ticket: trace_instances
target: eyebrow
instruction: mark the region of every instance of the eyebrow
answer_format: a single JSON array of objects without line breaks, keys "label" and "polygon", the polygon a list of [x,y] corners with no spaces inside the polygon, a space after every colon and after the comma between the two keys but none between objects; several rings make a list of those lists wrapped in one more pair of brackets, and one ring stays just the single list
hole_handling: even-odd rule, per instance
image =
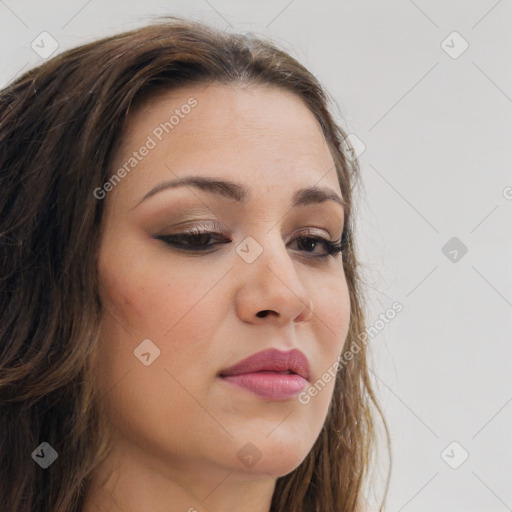
[{"label": "eyebrow", "polygon": [[[248,202],[252,196],[252,192],[243,185],[232,181],[201,176],[188,176],[179,179],[161,182],[144,195],[134,208],[147,199],[164,190],[184,186],[192,186],[208,192],[213,193],[244,204]],[[314,186],[298,189],[293,195],[292,200],[292,207],[298,207],[321,203],[328,201],[332,201],[340,205],[345,210],[347,205],[345,200],[332,189]]]}]

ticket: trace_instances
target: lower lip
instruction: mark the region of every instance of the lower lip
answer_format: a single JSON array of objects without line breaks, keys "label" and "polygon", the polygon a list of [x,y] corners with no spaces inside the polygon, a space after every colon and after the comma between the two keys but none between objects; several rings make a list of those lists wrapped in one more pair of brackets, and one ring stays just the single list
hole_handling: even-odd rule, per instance
[{"label": "lower lip", "polygon": [[284,400],[296,397],[304,388],[307,381],[302,376],[295,374],[280,374],[273,372],[257,372],[253,373],[222,377],[223,380],[252,392],[261,397],[272,400]]}]

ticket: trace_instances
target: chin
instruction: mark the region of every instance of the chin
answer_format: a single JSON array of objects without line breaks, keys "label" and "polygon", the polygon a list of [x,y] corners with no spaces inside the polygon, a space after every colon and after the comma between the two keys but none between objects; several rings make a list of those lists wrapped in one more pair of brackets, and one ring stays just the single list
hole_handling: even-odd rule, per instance
[{"label": "chin", "polygon": [[248,475],[252,475],[271,476],[275,478],[281,477],[295,470],[305,460],[314,443],[306,443],[304,439],[298,439],[293,436],[286,437],[286,432],[283,436],[272,439],[273,434],[268,438],[263,438],[259,444],[255,443],[247,443],[238,451],[237,456],[245,467],[241,471]]},{"label": "chin", "polygon": [[266,460],[260,459],[254,466],[245,468],[241,472],[247,480],[252,479],[255,477],[263,477],[261,478],[269,477],[276,479],[285,476],[293,471],[303,462],[307,455],[307,453],[300,457],[297,457],[297,454],[293,454],[280,460],[276,457],[268,458]]}]

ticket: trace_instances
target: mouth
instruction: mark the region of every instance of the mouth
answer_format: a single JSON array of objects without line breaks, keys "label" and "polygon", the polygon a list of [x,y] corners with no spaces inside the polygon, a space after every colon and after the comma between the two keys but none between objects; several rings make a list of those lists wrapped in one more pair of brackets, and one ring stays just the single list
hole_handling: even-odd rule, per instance
[{"label": "mouth", "polygon": [[282,352],[276,349],[271,349],[260,352],[241,361],[235,365],[219,372],[218,376],[225,382],[269,400],[284,400],[294,398],[303,390],[309,379],[309,364],[306,357],[297,349],[286,352]]}]

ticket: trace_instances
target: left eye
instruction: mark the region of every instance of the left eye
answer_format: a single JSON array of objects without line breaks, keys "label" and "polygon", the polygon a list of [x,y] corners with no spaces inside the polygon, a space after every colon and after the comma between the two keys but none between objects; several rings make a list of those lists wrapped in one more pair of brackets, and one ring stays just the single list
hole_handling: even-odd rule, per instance
[{"label": "left eye", "polygon": [[[198,231],[186,232],[169,235],[158,236],[157,238],[162,240],[169,245],[177,249],[191,252],[192,251],[198,252],[210,249],[217,245],[231,243],[231,241],[219,233],[206,231]],[[343,239],[337,242],[330,241],[321,237],[301,235],[293,239],[291,243],[296,243],[299,251],[308,253],[314,253],[319,244],[324,247],[324,253],[318,254],[312,257],[319,258],[324,258],[330,255],[335,255],[343,251]],[[219,241],[212,243],[208,243],[211,239]]]},{"label": "left eye", "polygon": [[[299,246],[301,246],[305,252],[313,252],[316,247],[320,244],[324,247],[326,253],[318,256],[320,257],[325,257],[330,255],[334,255],[341,252],[343,248],[341,242],[333,242],[329,240],[319,237],[305,236],[300,236],[293,239],[294,242],[297,241]],[[305,248],[313,246],[313,251],[310,251]]]}]

